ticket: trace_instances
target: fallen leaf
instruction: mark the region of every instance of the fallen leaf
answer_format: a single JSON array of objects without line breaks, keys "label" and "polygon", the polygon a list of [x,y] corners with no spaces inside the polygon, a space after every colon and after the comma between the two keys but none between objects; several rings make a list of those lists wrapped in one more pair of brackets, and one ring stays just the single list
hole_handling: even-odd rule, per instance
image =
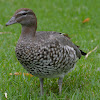
[{"label": "fallen leaf", "polygon": [[24,73],[23,72],[24,76],[28,76],[33,77],[33,75],[28,73]]},{"label": "fallen leaf", "polygon": [[[9,75],[22,75],[22,73],[18,72],[13,73],[15,74],[9,73]],[[24,76],[28,76],[33,77],[33,75],[28,73],[23,73]]]},{"label": "fallen leaf", "polygon": [[12,73],[9,73],[9,75],[12,75]]},{"label": "fallen leaf", "polygon": [[21,75],[21,73],[17,72],[15,72],[14,75]]},{"label": "fallen leaf", "polygon": [[86,18],[82,23],[85,23],[90,21],[90,18]]},{"label": "fallen leaf", "polygon": [[94,49],[87,53],[87,56],[86,54],[85,59],[93,52],[97,49],[97,45]]},{"label": "fallen leaf", "polygon": [[0,34],[3,34],[10,33],[12,32],[0,32]]}]

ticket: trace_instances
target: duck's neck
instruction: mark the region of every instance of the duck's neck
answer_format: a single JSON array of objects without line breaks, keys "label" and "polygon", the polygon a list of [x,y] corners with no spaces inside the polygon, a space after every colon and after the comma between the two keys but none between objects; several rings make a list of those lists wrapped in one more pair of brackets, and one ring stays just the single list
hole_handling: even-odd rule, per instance
[{"label": "duck's neck", "polygon": [[34,26],[22,26],[21,38],[31,39],[32,38],[35,36],[36,30]]}]

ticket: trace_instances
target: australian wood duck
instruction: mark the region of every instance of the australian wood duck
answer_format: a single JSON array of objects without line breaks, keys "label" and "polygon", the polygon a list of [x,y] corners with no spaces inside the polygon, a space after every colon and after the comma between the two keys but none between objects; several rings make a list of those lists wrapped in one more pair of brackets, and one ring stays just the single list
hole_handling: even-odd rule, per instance
[{"label": "australian wood duck", "polygon": [[6,26],[17,23],[20,23],[22,26],[22,30],[21,35],[16,46],[16,51],[15,49],[17,59],[28,72],[35,76],[39,77],[40,79],[40,85],[41,95],[43,95],[43,82],[44,78],[52,78],[59,77],[58,83],[59,87],[59,93],[61,93],[62,85],[63,78],[65,74],[73,68],[77,61],[77,60],[81,58],[81,55],[87,55],[75,45],[65,36],[64,35],[57,32],[49,31],[42,31],[36,32],[37,26],[37,19],[34,13],[31,9],[26,8],[22,8],[18,10],[17,10],[13,16],[6,24]]}]

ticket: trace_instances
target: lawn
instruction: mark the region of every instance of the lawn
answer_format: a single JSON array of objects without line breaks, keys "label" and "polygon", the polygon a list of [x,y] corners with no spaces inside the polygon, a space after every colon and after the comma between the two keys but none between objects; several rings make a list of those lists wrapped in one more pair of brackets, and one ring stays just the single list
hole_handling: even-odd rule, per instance
[{"label": "lawn", "polygon": [[[7,99],[10,100],[100,100],[100,45],[100,12],[100,0],[19,0],[21,1],[15,0],[0,0],[0,100],[6,100],[4,93],[7,93]],[[79,48],[86,52],[90,52],[92,50],[97,46],[97,49],[93,52],[85,59],[85,57],[83,57],[78,61],[74,70],[69,73],[64,77],[63,84],[62,94],[60,95],[58,94],[58,90],[57,79],[45,79],[44,82],[44,94],[41,98],[40,95],[40,87],[39,78],[38,78],[34,76],[33,77],[21,75],[10,75],[10,73],[14,74],[15,72],[26,73],[28,72],[21,66],[21,65],[17,60],[15,54],[15,47],[21,32],[21,25],[16,24],[8,27],[5,27],[6,22],[9,20],[14,13],[18,8],[31,8],[35,13],[37,17],[38,21],[38,26],[37,31],[55,31],[65,33],[70,35],[72,41],[81,47]],[[83,24],[82,21],[87,18],[90,18],[90,21]]]}]

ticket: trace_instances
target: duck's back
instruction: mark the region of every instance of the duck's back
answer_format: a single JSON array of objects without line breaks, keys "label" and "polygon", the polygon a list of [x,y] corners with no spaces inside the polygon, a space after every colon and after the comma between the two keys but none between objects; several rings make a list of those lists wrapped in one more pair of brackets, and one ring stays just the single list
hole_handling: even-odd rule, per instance
[{"label": "duck's back", "polygon": [[33,40],[31,40],[25,44],[25,43],[24,39],[23,42],[19,41],[16,47],[16,55],[18,59],[23,66],[28,71],[32,74],[39,77],[57,77],[62,75],[66,73],[71,69],[73,68],[77,60],[77,59],[81,57],[81,53],[80,51],[68,38],[61,34],[57,32],[49,32],[39,31],[41,32],[36,32],[36,34]]}]

